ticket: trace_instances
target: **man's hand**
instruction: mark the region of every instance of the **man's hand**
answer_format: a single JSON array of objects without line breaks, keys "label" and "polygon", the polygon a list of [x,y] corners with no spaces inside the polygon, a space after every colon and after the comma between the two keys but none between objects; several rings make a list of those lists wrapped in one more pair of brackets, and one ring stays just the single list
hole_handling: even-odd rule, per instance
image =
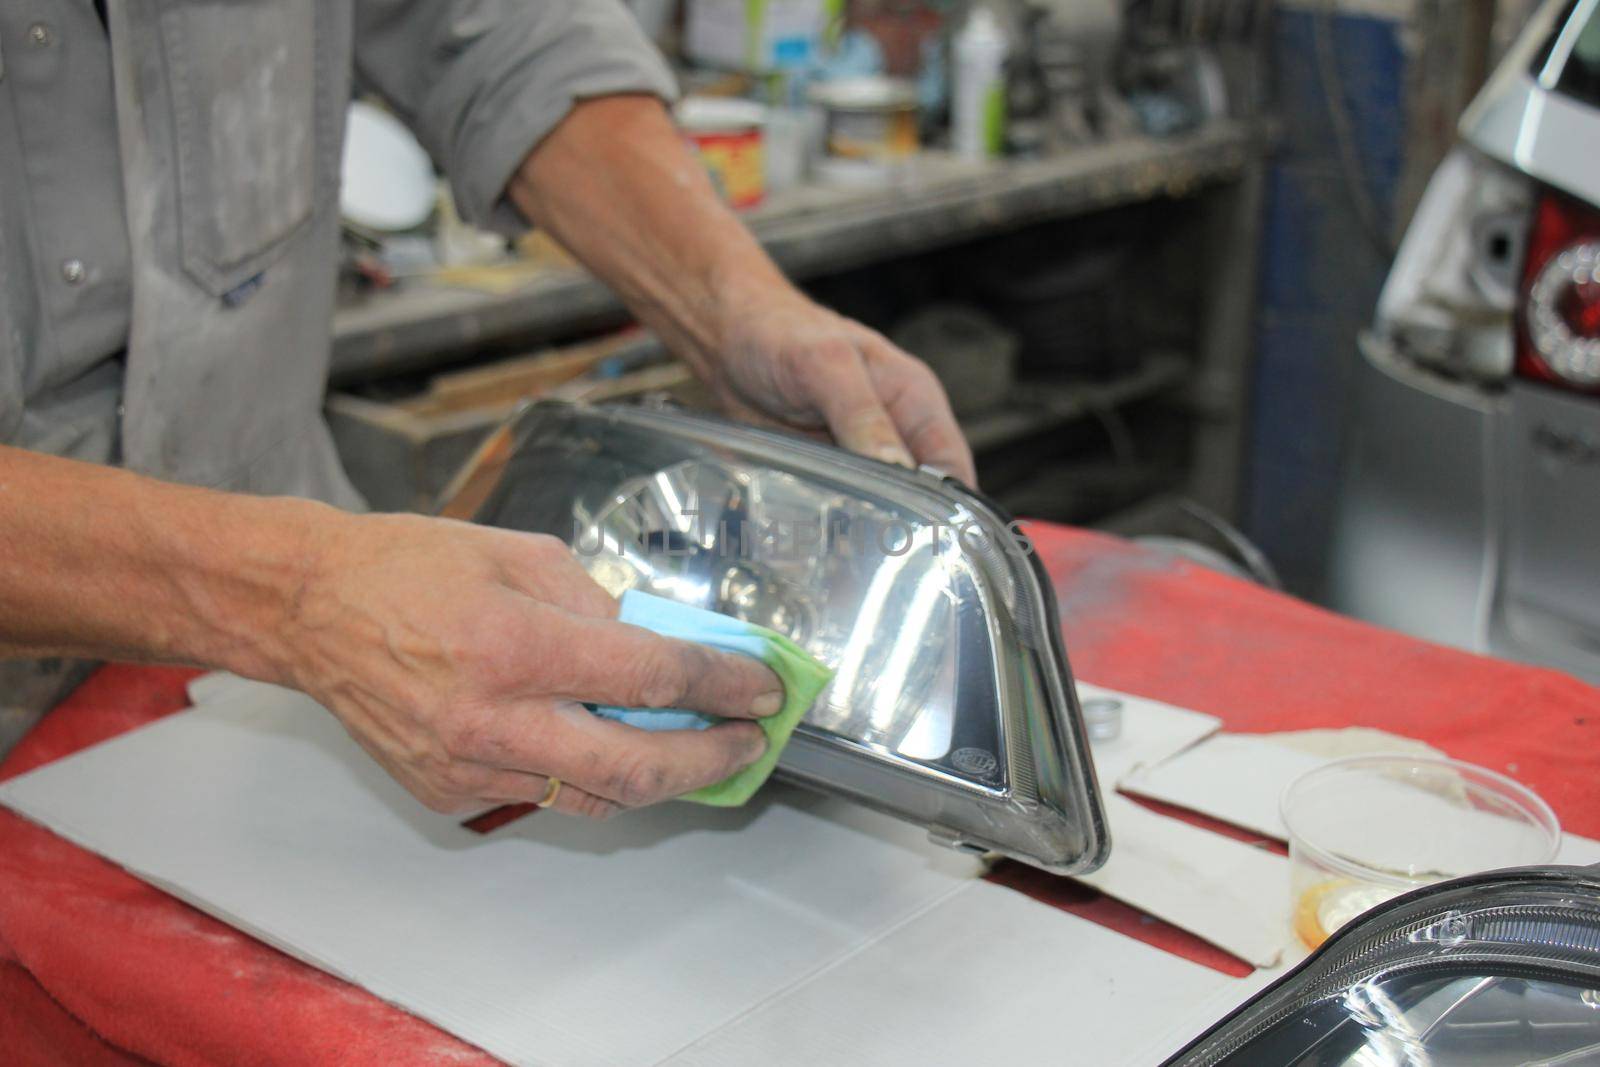
[{"label": "man's hand", "polygon": [[563,780],[556,807],[593,817],[661,800],[722,780],[765,751],[765,735],[754,722],[727,722],[703,731],[647,732],[596,718],[580,702],[625,706],[671,706],[742,720],[777,712],[784,698],[780,679],[752,659],[673,640],[615,621],[618,607],[557,539],[416,516],[354,516],[308,501],[231,494],[167,484],[123,471],[0,447],[0,656],[59,655],[196,664],[301,689],[333,711],[368,752],[424,803],[440,811],[461,812],[545,798],[549,775]]},{"label": "man's hand", "polygon": [[971,485],[976,483],[972,454],[958,426],[942,385],[924,363],[899,349],[879,333],[817,305],[785,284],[759,298],[729,301],[717,374],[710,375],[710,384],[726,408],[753,421],[771,420],[799,429],[825,428],[841,446],[891,463],[932,465]]},{"label": "man's hand", "polygon": [[804,429],[827,429],[842,446],[894,462],[928,463],[972,484],[975,480],[972,458],[941,385],[927,367],[873,331],[816,305],[790,284],[737,218],[720,202],[699,161],[687,147],[660,102],[645,96],[613,96],[581,102],[527,158],[508,186],[507,195],[526,216],[547,229],[622,296],[631,309],[706,381],[733,413]]},{"label": "man's hand", "polygon": [[597,818],[670,798],[725,778],[762,755],[766,737],[754,723],[724,723],[703,731],[648,732],[595,717],[580,702],[633,707],[677,707],[739,720],[779,711],[784,689],[774,674],[754,660],[671,639],[615,621],[618,603],[592,581],[564,544],[553,538],[421,517],[369,516],[343,520],[321,547],[288,624],[289,682],[332,710],[367,751],[424,804],[437,811],[463,813],[512,802],[537,802],[545,795],[550,775],[564,781],[556,809]]}]

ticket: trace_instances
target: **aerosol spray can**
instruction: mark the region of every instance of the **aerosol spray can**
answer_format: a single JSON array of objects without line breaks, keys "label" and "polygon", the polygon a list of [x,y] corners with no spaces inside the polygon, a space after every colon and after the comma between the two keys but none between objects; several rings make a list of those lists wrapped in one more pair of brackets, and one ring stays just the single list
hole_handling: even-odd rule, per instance
[{"label": "aerosol spray can", "polygon": [[964,159],[981,160],[996,158],[1003,152],[1006,114],[1005,64],[1009,43],[1000,19],[987,4],[979,4],[972,9],[963,27],[954,40],[955,72],[952,106],[953,143],[956,153]]}]

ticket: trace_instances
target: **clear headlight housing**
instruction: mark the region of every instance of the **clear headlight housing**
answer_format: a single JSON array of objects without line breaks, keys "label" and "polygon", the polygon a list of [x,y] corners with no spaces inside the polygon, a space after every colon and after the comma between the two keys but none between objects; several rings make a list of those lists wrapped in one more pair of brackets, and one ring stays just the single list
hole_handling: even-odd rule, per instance
[{"label": "clear headlight housing", "polygon": [[1422,889],[1374,909],[1345,928],[1294,971],[1170,1060],[1169,1067],[1432,1067],[1600,1064],[1600,870],[1541,866],[1477,875]]},{"label": "clear headlight housing", "polygon": [[958,847],[999,852],[1060,871],[1084,871],[1103,863],[1108,841],[1073,685],[1061,645],[1050,586],[1020,531],[984,499],[936,473],[900,469],[799,438],[666,410],[545,403],[530,406],[514,423],[503,469],[475,520],[491,525],[547,533],[565,539],[594,578],[613,594],[638,589],[767,626],[795,640],[837,672],[784,753],[780,773],[922,824],[938,839]]}]

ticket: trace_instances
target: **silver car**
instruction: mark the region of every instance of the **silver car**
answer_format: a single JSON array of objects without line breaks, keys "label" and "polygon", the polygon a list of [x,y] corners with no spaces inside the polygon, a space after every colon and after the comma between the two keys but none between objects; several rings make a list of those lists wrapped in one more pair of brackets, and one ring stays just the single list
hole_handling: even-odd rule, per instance
[{"label": "silver car", "polygon": [[1337,609],[1447,644],[1557,667],[1600,682],[1600,0],[1551,0],[1542,6],[1460,122],[1461,141],[1432,178],[1383,288],[1373,328],[1363,335],[1352,447],[1336,512],[1330,594]]}]

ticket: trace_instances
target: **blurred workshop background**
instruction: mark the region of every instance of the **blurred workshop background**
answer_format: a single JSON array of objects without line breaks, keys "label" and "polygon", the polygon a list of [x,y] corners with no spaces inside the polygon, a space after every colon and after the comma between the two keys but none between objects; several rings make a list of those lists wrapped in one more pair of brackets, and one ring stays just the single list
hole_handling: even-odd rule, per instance
[{"label": "blurred workshop background", "polygon": [[[948,386],[977,456],[982,487],[1015,513],[1153,538],[1317,601],[1337,601],[1341,483],[1358,433],[1359,335],[1370,328],[1390,264],[1435,170],[1457,144],[1457,120],[1533,13],[1530,0],[632,0],[634,12],[681,73],[678,120],[722,190],[783,267],[821,301],[875,326],[930,363]],[[609,399],[666,393],[689,405],[703,402],[685,369],[625,318],[617,299],[539,233],[515,245],[463,226],[423,152],[374,103],[355,103],[345,161],[346,253],[329,412],[349,472],[376,507],[427,509],[480,438],[527,395]],[[1579,5],[1551,3],[1556,26]],[[1473,636],[1428,634],[1472,646]]]}]

